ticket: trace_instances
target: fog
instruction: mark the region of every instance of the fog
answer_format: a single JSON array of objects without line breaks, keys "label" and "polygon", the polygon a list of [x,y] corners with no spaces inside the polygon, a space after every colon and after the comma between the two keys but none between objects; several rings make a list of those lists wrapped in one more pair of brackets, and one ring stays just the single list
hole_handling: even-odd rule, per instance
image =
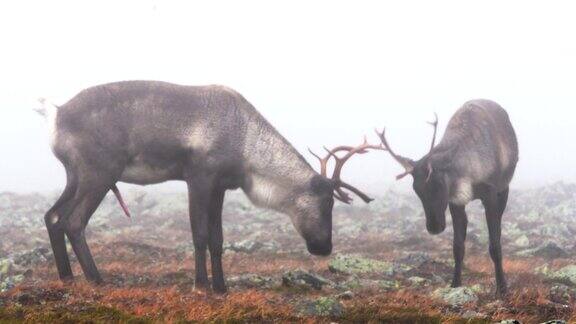
[{"label": "fog", "polygon": [[[574,5],[570,2],[487,1],[479,2],[447,1],[358,2],[318,1],[314,2],[230,1],[181,2],[169,1],[19,1],[0,4],[0,191],[48,191],[62,188],[65,180],[63,169],[49,149],[46,122],[33,111],[38,97],[45,97],[61,105],[85,87],[113,81],[139,79],[158,80],[191,85],[222,83],[241,92],[317,169],[316,161],[306,152],[307,146],[319,152],[323,146],[360,143],[364,134],[376,144],[373,128],[387,126],[389,141],[398,153],[417,158],[427,152],[433,131],[427,123],[437,112],[440,120],[440,137],[450,117],[465,101],[476,98],[487,98],[497,101],[508,111],[519,138],[520,160],[513,186],[517,188],[576,179],[575,109],[576,105],[576,55]],[[348,182],[368,187],[373,194],[392,186],[404,190],[410,181],[394,182],[394,175],[402,171],[386,153],[374,152],[357,158],[346,166],[344,176]],[[183,188],[169,184],[154,187],[160,189]]]}]

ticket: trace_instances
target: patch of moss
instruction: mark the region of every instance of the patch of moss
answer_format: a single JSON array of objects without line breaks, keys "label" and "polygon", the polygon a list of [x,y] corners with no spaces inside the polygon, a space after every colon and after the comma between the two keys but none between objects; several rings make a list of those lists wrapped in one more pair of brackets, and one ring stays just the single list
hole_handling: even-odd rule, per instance
[{"label": "patch of moss", "polygon": [[299,307],[300,309],[299,313],[303,316],[333,317],[334,318],[342,316],[344,308],[335,298],[327,297],[320,297],[315,300],[303,302]]},{"label": "patch of moss", "polygon": [[547,279],[551,281],[559,282],[568,284],[573,286],[576,285],[576,265],[571,264],[564,267],[552,273],[547,275]]}]

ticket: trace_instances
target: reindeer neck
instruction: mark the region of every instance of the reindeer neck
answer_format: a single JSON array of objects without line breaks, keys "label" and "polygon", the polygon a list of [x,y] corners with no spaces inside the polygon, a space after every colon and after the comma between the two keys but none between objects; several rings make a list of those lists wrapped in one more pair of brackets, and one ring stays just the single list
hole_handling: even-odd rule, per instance
[{"label": "reindeer neck", "polygon": [[281,135],[261,116],[257,116],[247,124],[245,144],[243,150],[243,156],[246,167],[247,187],[245,191],[249,198],[257,205],[283,211],[285,205],[292,203],[294,195],[303,190],[308,184],[316,173],[306,161],[286,139]]}]

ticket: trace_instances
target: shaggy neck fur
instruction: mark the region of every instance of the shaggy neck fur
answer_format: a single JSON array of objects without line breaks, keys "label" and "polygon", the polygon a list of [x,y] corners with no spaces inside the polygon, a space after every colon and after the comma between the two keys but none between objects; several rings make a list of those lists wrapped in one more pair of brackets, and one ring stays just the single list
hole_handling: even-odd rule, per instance
[{"label": "shaggy neck fur", "polygon": [[280,135],[263,117],[251,113],[251,119],[247,122],[246,141],[243,151],[243,157],[246,164],[246,179],[249,186],[244,190],[253,203],[259,206],[273,209],[285,213],[287,204],[292,204],[295,197],[299,192],[303,192],[316,173],[306,161],[285,138]]}]

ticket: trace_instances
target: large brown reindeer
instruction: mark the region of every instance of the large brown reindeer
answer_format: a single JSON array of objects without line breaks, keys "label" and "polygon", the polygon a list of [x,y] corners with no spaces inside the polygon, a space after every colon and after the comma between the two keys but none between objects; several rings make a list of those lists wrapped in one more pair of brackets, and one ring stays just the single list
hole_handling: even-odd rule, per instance
[{"label": "large brown reindeer", "polygon": [[406,158],[394,153],[386,139],[384,130],[379,135],[385,148],[390,154],[405,170],[397,179],[412,175],[413,179],[413,188],[423,205],[428,233],[439,234],[446,228],[445,213],[448,206],[452,216],[454,233],[453,248],[455,263],[452,287],[462,286],[461,276],[464,256],[467,225],[466,203],[479,198],[484,205],[489,234],[489,252],[494,263],[498,297],[502,297],[507,289],[502,263],[501,240],[501,219],[507,204],[510,183],[512,179],[518,159],[518,147],[516,135],[505,110],[496,103],[488,100],[474,100],[466,103],[456,112],[450,121],[441,142],[435,147],[435,143],[438,120],[433,123],[434,133],[429,153],[417,161]]},{"label": "large brown reindeer", "polygon": [[[65,242],[67,236],[87,279],[98,284],[102,280],[86,243],[85,230],[90,218],[109,190],[113,190],[127,214],[127,209],[116,186],[118,181],[143,185],[163,182],[169,180],[181,180],[186,182],[189,195],[189,211],[195,251],[195,286],[206,289],[209,285],[206,263],[207,250],[209,250],[212,268],[212,287],[217,293],[226,291],[221,259],[223,238],[222,229],[222,209],[225,190],[241,188],[254,204],[276,210],[289,215],[296,229],[306,242],[309,253],[316,255],[329,255],[332,249],[332,210],[335,197],[347,203],[352,199],[342,190],[347,189],[369,202],[370,198],[354,187],[340,180],[340,173],[345,162],[356,153],[366,153],[368,149],[382,149],[366,143],[358,147],[340,147],[329,152],[337,161],[333,176],[327,179],[325,161],[320,174],[316,173],[300,154],[267,122],[245,98],[231,89],[221,86],[184,86],[152,81],[128,81],[101,85],[84,90],[60,108],[43,101],[44,107],[39,110],[48,119],[52,151],[66,168],[67,184],[61,196],[45,216],[45,220],[60,278],[67,281],[73,277]],[[346,150],[346,156],[340,159],[335,154]]]}]

